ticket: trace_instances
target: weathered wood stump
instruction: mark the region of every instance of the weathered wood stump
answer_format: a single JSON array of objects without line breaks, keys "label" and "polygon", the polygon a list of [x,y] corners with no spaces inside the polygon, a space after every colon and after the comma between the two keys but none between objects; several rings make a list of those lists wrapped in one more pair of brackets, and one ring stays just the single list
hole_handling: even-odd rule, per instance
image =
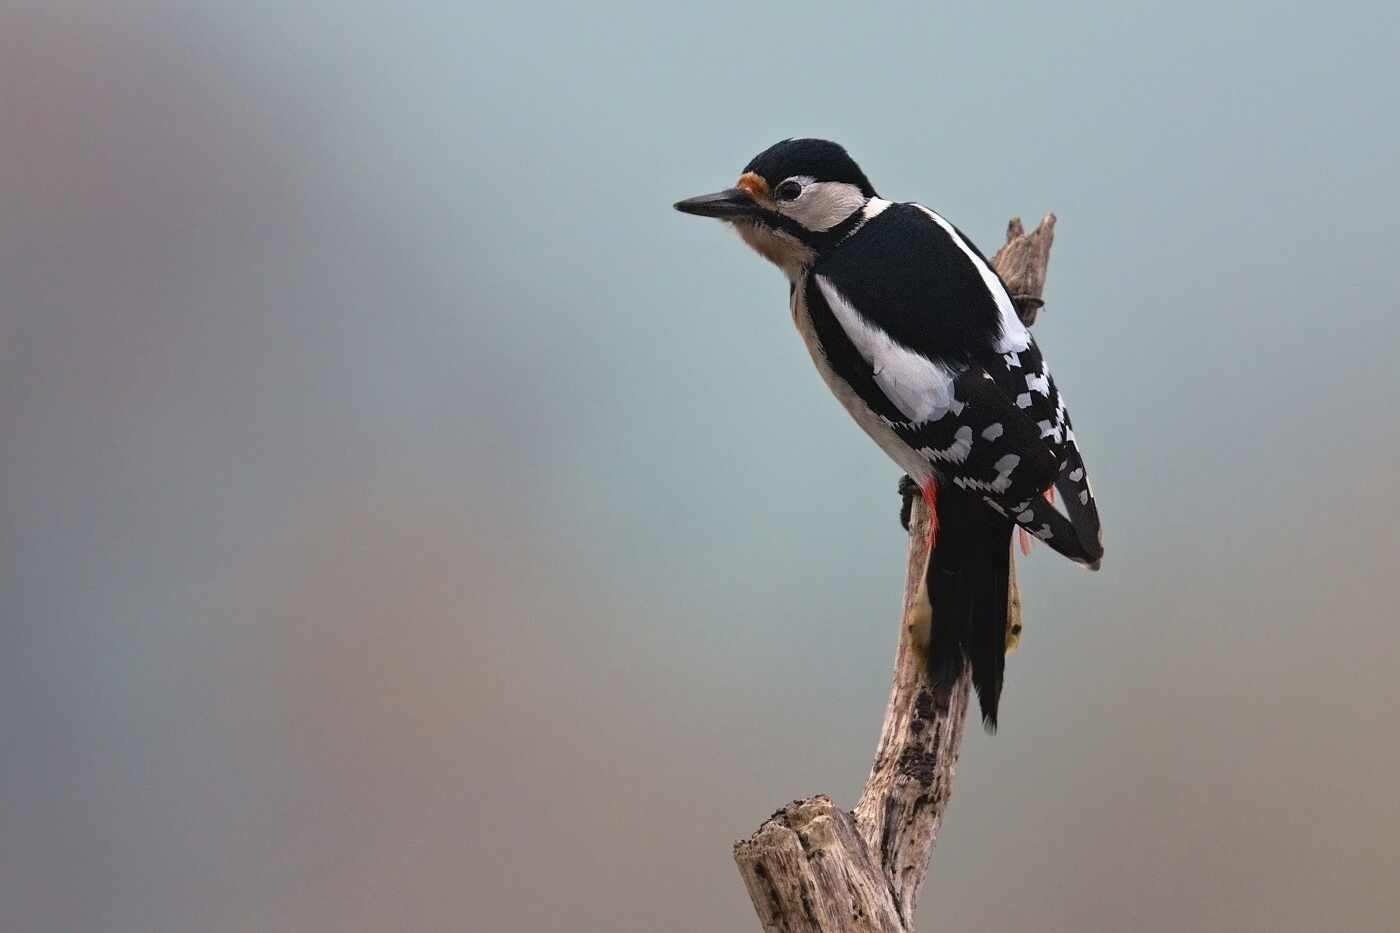
[{"label": "weathered wood stump", "polygon": [[[751,838],[734,843],[734,857],[766,933],[911,933],[915,909],[941,821],[948,803],[969,700],[971,680],[965,671],[941,702],[929,687],[914,638],[914,610],[924,566],[929,517],[922,499],[915,497],[911,520],[902,616],[890,696],[872,771],[854,811],[847,814],[823,795],[792,802],[766,821]],[[1032,325],[1040,308],[1056,216],[1048,213],[1030,234],[1025,234],[1019,217],[1009,223],[1006,242],[990,261],[1010,291],[1023,322]],[[1020,628],[1020,603],[1013,572],[1011,587],[1011,627],[1007,643],[1013,645]]]}]

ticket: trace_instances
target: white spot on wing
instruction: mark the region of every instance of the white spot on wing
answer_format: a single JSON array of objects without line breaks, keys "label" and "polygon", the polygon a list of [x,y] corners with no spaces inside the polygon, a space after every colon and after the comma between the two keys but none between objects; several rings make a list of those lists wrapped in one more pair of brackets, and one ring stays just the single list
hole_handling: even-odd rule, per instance
[{"label": "white spot on wing", "polygon": [[830,281],[823,276],[816,276],[816,282],[842,328],[857,350],[874,369],[874,381],[899,410],[915,424],[938,420],[953,406],[953,373],[922,355],[900,344],[868,320],[849,304]]},{"label": "white spot on wing", "polygon": [[954,435],[953,443],[944,449],[925,447],[918,451],[930,460],[957,463],[962,463],[967,457],[970,452],[972,443],[972,429],[965,425],[958,428]]},{"label": "white spot on wing", "polygon": [[1004,433],[1004,429],[1002,423],[994,423],[982,431],[982,436],[985,440],[994,441]]},{"label": "white spot on wing", "polygon": [[1021,460],[1020,456],[1015,454],[1006,454],[995,463],[993,468],[998,472],[995,478],[989,481],[960,476],[953,477],[953,483],[960,488],[967,489],[972,489],[985,492],[1004,493],[1011,485],[1010,475]]}]

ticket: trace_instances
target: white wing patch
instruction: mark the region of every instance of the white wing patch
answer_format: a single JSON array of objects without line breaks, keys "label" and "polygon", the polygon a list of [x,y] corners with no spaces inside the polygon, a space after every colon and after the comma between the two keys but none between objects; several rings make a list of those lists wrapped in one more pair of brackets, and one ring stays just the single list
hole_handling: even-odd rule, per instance
[{"label": "white wing patch", "polygon": [[1009,296],[999,278],[963,239],[952,225],[934,211],[922,205],[915,204],[946,232],[971,261],[981,276],[985,285],[997,304],[1001,319],[1001,336],[994,351],[1000,354],[1018,353],[1026,349],[1030,342],[1030,333],[1018,316]]},{"label": "white wing patch", "polygon": [[817,275],[816,282],[838,322],[857,350],[872,367],[876,384],[910,421],[917,424],[937,420],[954,407],[960,407],[953,397],[953,373],[918,353],[900,344],[858,312],[824,276]]}]

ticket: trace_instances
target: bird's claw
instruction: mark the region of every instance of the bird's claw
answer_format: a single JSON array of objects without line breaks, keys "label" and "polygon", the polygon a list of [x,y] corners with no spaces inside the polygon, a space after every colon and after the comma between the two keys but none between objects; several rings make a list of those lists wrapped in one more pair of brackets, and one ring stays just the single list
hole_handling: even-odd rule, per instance
[{"label": "bird's claw", "polygon": [[909,530],[914,499],[921,495],[920,487],[907,473],[899,480],[898,489],[902,499],[902,504],[900,514],[900,522],[905,531]]}]

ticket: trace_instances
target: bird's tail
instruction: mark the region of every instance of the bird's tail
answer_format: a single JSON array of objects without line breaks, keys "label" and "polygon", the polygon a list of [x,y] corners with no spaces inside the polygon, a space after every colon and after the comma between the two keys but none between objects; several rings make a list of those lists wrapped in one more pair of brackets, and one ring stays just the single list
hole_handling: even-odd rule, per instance
[{"label": "bird's tail", "polygon": [[964,665],[969,663],[986,730],[995,732],[1008,640],[1012,521],[988,508],[980,498],[948,484],[936,490],[937,533],[930,549],[925,576],[925,589],[931,614],[926,650],[930,677],[937,690],[947,691],[961,674]]}]

